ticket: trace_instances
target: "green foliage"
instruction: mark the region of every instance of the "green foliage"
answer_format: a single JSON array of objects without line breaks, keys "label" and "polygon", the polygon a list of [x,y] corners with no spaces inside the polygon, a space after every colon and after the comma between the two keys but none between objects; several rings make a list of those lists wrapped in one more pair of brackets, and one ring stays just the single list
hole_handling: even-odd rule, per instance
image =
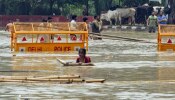
[{"label": "green foliage", "polygon": [[155,2],[151,1],[150,4],[150,5],[155,6],[159,6],[162,5],[158,2]]},{"label": "green foliage", "polygon": [[29,12],[31,8],[30,4],[27,2],[20,2],[16,5],[18,5],[17,8],[17,14],[20,15],[29,15]]},{"label": "green foliage", "polygon": [[4,2],[2,0],[0,3],[0,14],[5,14],[5,11],[6,7]]},{"label": "green foliage", "polygon": [[[125,6],[125,5],[130,7],[136,5],[136,6],[144,4],[149,2],[149,0],[0,0],[0,14],[9,15],[51,15],[54,13],[57,15],[65,15],[65,16],[73,14],[80,15],[82,15],[82,13],[85,5],[87,7],[89,15],[94,15],[98,14],[98,15],[103,11],[107,11],[112,6],[118,5]],[[164,0],[164,4],[165,2],[165,0]]]},{"label": "green foliage", "polygon": [[6,0],[5,4],[6,6],[6,14],[11,15],[16,15],[17,13],[16,14],[17,10],[17,7],[18,1],[12,0],[11,1],[9,0],[10,1]]},{"label": "green foliage", "polygon": [[133,7],[137,6],[142,5],[146,3],[149,3],[149,0],[123,0],[123,6],[131,7],[135,6]]}]

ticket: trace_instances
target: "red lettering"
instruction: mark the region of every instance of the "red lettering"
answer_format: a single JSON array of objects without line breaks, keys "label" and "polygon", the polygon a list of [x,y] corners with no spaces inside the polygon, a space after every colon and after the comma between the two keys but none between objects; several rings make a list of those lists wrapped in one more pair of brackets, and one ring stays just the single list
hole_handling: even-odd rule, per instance
[{"label": "red lettering", "polygon": [[54,46],[54,51],[58,51],[56,46],[55,48]]},{"label": "red lettering", "polygon": [[36,47],[28,47],[28,51],[32,52],[36,51]]},{"label": "red lettering", "polygon": [[62,47],[54,47],[54,51],[62,51]]},{"label": "red lettering", "polygon": [[31,52],[33,52],[42,51],[42,47],[28,47],[28,51]]},{"label": "red lettering", "polygon": [[38,51],[42,51],[42,47],[38,47],[37,50]]},{"label": "red lettering", "polygon": [[64,47],[64,51],[71,51],[71,47]]},{"label": "red lettering", "polygon": [[55,51],[71,51],[71,47],[56,47],[55,45],[54,50]]},{"label": "red lettering", "polygon": [[28,47],[28,51],[31,51],[31,47]]}]

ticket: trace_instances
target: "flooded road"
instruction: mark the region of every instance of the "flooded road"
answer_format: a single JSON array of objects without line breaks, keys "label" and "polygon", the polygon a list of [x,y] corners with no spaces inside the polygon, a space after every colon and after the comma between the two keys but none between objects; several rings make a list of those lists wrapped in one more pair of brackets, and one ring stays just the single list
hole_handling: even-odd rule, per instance
[{"label": "flooded road", "polygon": [[107,35],[124,37],[143,40],[146,42],[128,41],[119,39],[115,39],[91,40],[89,42],[89,50],[87,55],[90,56],[95,65],[94,67],[63,67],[58,61],[57,63],[56,57],[68,61],[74,61],[77,57],[77,52],[72,52],[64,54],[63,53],[49,54],[49,53],[31,54],[18,53],[14,57],[10,50],[10,35],[6,32],[0,32],[0,40],[1,38],[0,47],[0,75],[17,76],[37,76],[60,75],[79,75],[84,78],[89,78],[106,79],[106,83],[94,83],[90,84],[84,83],[65,84],[53,83],[0,83],[0,100],[22,100],[26,99],[33,100],[95,100],[175,100],[175,53],[169,52],[157,52],[157,46],[156,42],[157,35],[153,33],[129,31],[104,31],[103,34]]}]

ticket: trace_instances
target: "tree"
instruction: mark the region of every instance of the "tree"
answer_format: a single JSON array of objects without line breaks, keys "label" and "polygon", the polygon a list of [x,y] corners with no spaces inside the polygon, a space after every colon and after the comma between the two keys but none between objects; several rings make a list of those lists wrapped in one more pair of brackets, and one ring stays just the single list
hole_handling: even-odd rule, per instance
[{"label": "tree", "polygon": [[5,14],[6,10],[4,9],[6,9],[5,2],[2,0],[0,2],[0,14]]},{"label": "tree", "polygon": [[49,10],[51,16],[53,13],[53,6],[56,0],[48,0],[49,2]]},{"label": "tree", "polygon": [[169,21],[167,21],[171,24],[175,24],[175,1],[173,0],[169,0],[169,4],[171,9],[171,13],[169,15]]},{"label": "tree", "polygon": [[139,1],[137,0],[124,0],[123,3],[124,6],[131,7],[139,5]]},{"label": "tree", "polygon": [[123,6],[131,7],[135,6],[134,7],[142,5],[149,2],[149,0],[123,0]]},{"label": "tree", "polygon": [[19,2],[17,8],[17,14],[20,15],[29,15],[29,13],[31,9],[30,10],[31,6],[30,8],[30,3],[26,1],[22,2]]},{"label": "tree", "polygon": [[101,13],[101,11],[105,11],[109,10],[112,5],[113,0],[93,0],[94,2],[95,10],[97,15],[100,15]]},{"label": "tree", "polygon": [[[9,15],[51,15],[54,13],[57,15],[62,15],[62,13],[67,14],[75,13],[79,13],[79,15],[82,15],[83,7],[83,4],[85,7],[83,8],[86,8],[85,11],[85,15],[93,14],[94,16],[94,11],[95,9],[95,14],[99,14],[98,15],[103,11],[109,10],[109,9],[111,6],[113,1],[120,1],[118,0],[0,0],[0,14]],[[93,4],[92,2],[96,3],[94,5],[90,5],[88,4]],[[63,10],[65,12],[60,12]],[[123,0],[119,0],[121,1]],[[68,10],[69,9],[71,10]]]}]

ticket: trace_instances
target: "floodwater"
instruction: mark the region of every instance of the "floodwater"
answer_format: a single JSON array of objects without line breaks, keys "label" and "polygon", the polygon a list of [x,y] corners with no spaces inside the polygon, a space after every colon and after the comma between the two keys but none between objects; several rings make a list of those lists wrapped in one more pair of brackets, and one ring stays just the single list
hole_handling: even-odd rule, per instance
[{"label": "floodwater", "polygon": [[118,36],[131,38],[143,40],[144,42],[128,40],[124,40],[115,38],[111,38],[100,40],[89,40],[89,50],[87,55],[90,56],[95,65],[94,67],[63,67],[56,59],[57,56],[61,59],[69,61],[74,61],[77,56],[77,52],[52,54],[46,53],[34,54],[26,53],[28,54],[18,53],[14,57],[10,50],[10,35],[6,32],[0,31],[0,40],[1,38],[0,47],[0,75],[17,76],[37,76],[60,75],[79,75],[83,78],[90,79],[88,78],[99,79],[106,79],[105,83],[76,83],[70,84],[48,83],[0,83],[0,100],[67,100],[175,100],[175,53],[171,52],[157,52],[157,47],[156,40],[157,36],[156,33],[148,33],[143,31],[139,32],[131,31],[115,31],[110,30],[102,32],[104,34],[114,36]]}]

